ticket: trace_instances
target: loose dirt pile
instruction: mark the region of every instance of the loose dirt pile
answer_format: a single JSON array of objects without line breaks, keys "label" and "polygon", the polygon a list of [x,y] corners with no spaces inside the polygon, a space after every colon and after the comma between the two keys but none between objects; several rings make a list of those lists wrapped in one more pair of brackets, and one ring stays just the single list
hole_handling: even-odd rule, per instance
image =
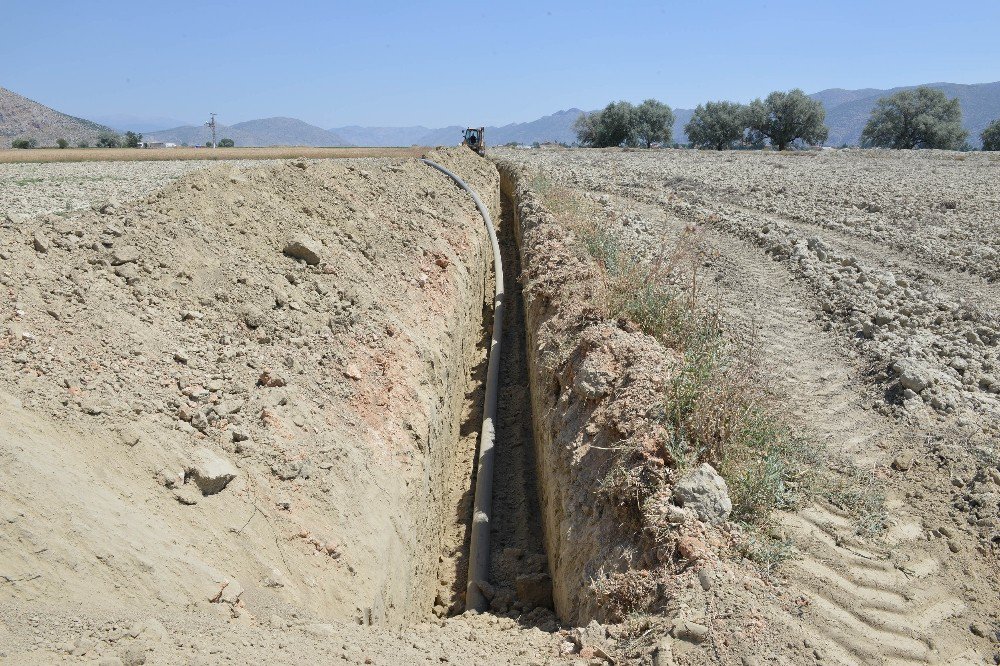
[{"label": "loose dirt pile", "polygon": [[[461,618],[414,626],[462,608],[454,590],[464,588],[463,542],[476,433],[466,426],[475,367],[482,359],[482,318],[488,265],[481,219],[470,199],[440,174],[414,161],[368,159],[219,165],[189,174],[137,204],[110,202],[78,215],[9,216],[0,229],[0,319],[0,437],[3,546],[0,550],[0,653],[18,663],[47,663],[66,655],[115,663],[320,660],[503,663],[558,654],[562,636],[522,628],[508,618]],[[466,151],[436,156],[467,178],[499,212],[496,171]],[[397,633],[366,629],[364,625],[401,626]]]}]

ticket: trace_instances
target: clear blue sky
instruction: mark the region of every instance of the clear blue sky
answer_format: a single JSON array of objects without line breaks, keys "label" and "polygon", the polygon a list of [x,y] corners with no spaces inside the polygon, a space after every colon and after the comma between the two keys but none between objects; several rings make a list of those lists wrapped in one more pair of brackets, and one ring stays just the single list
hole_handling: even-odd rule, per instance
[{"label": "clear blue sky", "polygon": [[532,119],[568,107],[597,108],[612,100],[654,97],[686,109],[708,99],[749,100],[775,89],[878,88],[937,81],[972,83],[1000,80],[1000,1],[852,0],[687,1],[683,2],[563,0],[472,2],[339,2],[243,0],[239,2],[3,0],[4,25],[0,39],[0,85],[60,110],[87,118],[115,114],[202,120],[213,110],[225,124],[275,115],[293,116],[324,127],[352,124],[397,125],[501,124]]}]

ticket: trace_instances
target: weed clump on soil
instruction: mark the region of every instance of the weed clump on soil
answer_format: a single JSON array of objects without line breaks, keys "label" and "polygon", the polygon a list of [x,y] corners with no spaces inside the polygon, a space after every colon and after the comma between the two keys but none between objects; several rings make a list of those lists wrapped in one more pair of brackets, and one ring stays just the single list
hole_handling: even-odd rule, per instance
[{"label": "weed clump on soil", "polygon": [[[600,215],[584,195],[536,177],[533,184],[551,212],[575,233],[586,253],[599,264],[604,283],[602,308],[606,317],[649,334],[672,352],[677,361],[664,387],[656,420],[661,424],[663,457],[671,471],[666,474],[643,465],[642,453],[623,449],[618,462],[605,479],[601,491],[634,504],[662,502],[661,486],[692,465],[708,462],[726,479],[733,505],[731,519],[745,526],[747,537],[740,549],[767,569],[785,557],[789,545],[767,537],[776,510],[794,507],[807,484],[813,455],[810,445],[794,435],[771,405],[769,389],[756,354],[758,346],[752,334],[737,336],[724,332],[718,316],[699,292],[698,271],[705,259],[699,228],[690,225],[673,243],[663,242],[650,257],[640,257],[627,246],[612,217]],[[659,511],[642,509],[646,529],[661,532],[649,519]]]},{"label": "weed clump on soil", "polygon": [[665,446],[678,470],[704,461],[714,465],[727,480],[733,503],[732,519],[752,525],[767,524],[774,510],[791,506],[795,502],[794,481],[800,477],[801,447],[778,417],[767,408],[767,384],[759,369],[755,341],[749,336],[742,340],[725,336],[716,313],[703,302],[698,291],[697,270],[702,260],[697,228],[688,227],[673,247],[663,247],[649,262],[634,256],[621,246],[613,230],[599,225],[583,240],[606,274],[608,311],[613,319],[625,318],[678,354],[680,361],[666,385],[659,419],[667,426]]}]

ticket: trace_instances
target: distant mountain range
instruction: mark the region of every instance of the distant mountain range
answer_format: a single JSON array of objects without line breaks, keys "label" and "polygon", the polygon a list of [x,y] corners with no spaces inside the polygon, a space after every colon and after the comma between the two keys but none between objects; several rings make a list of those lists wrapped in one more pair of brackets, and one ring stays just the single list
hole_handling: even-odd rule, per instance
[{"label": "distant mountain range", "polygon": [[12,139],[34,139],[39,146],[55,146],[58,139],[64,139],[74,146],[81,142],[86,142],[94,146],[99,132],[112,131],[109,127],[87,120],[63,114],[48,107],[4,88],[0,87],[0,148],[10,148]]},{"label": "distant mountain range", "polygon": [[[438,128],[421,126],[385,127],[346,126],[324,129],[293,118],[275,117],[217,126],[217,139],[232,138],[238,146],[296,145],[301,146],[368,146],[453,145],[460,143],[463,127],[457,125]],[[0,147],[7,147],[14,138],[34,138],[41,146],[54,145],[57,138],[65,138],[74,145],[81,140],[94,143],[99,132],[110,130],[107,126],[60,113],[0,87]],[[884,90],[871,88],[856,90],[830,89],[809,95],[823,104],[827,112],[826,122],[830,130],[828,145],[856,145],[877,99],[914,86]],[[573,143],[577,139],[571,125],[585,111],[571,108],[528,122],[486,127],[486,137],[488,145],[500,145],[512,142],[523,144],[550,142]],[[980,146],[979,134],[991,120],[1000,117],[1000,82],[979,84],[925,83],[961,100],[964,126],[970,131],[970,144]],[[210,130],[202,125],[185,125],[163,130],[151,130],[169,119],[114,115],[102,119],[118,129],[144,132],[144,140],[202,145],[211,139]],[[693,109],[675,109],[674,142],[687,143],[683,127],[690,120]]]},{"label": "distant mountain range", "polygon": [[[237,146],[275,146],[279,145],[300,146],[347,146],[352,144],[335,133],[293,118],[279,117],[246,121],[229,126],[218,124],[216,130],[216,139],[231,138]],[[170,129],[152,132],[144,136],[144,141],[154,141],[193,145],[203,145],[212,139],[211,129],[203,125],[190,125]]]},{"label": "distant mountain range", "polygon": [[[356,126],[336,127],[329,130],[342,136],[355,145],[373,146],[448,145],[460,143],[464,127],[456,125],[434,129],[422,126],[404,127],[368,127]],[[530,122],[508,124],[503,126],[490,126],[486,128],[487,145],[500,145],[512,142],[527,144],[545,141],[571,143],[577,139],[572,127],[573,122],[584,112],[579,109],[573,108],[555,113]]]}]

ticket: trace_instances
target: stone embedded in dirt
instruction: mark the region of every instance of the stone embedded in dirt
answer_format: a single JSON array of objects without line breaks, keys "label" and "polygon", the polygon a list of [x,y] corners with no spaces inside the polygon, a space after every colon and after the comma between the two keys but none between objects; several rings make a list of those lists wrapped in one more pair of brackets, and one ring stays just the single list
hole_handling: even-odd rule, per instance
[{"label": "stone embedded in dirt", "polygon": [[905,389],[909,389],[918,394],[932,385],[934,381],[934,377],[927,368],[923,367],[911,359],[902,359],[893,364],[893,369],[899,378],[900,385]]},{"label": "stone embedded in dirt", "polygon": [[307,634],[316,638],[330,638],[336,635],[335,627],[331,624],[325,623],[316,623],[304,626],[303,629]]},{"label": "stone embedded in dirt", "polygon": [[140,440],[140,435],[136,430],[129,426],[124,426],[118,429],[118,434],[122,443],[130,447],[136,446]]},{"label": "stone embedded in dirt", "polygon": [[728,493],[728,488],[725,481],[710,464],[703,462],[700,466],[686,473],[674,487],[674,496],[684,508],[693,510],[703,522],[714,524],[720,523],[727,520],[732,510],[732,503]]},{"label": "stone embedded in dirt", "polygon": [[242,312],[242,319],[245,325],[250,329],[257,329],[265,323],[265,316],[261,310],[255,307],[249,306]]},{"label": "stone embedded in dirt", "polygon": [[318,265],[320,261],[321,244],[307,236],[296,236],[289,240],[286,244],[283,250],[284,254],[303,261],[310,265]]},{"label": "stone embedded in dirt", "polygon": [[196,451],[191,457],[185,468],[188,478],[192,479],[205,496],[212,495],[222,491],[237,476],[237,469],[228,461],[209,449],[202,447]]},{"label": "stone embedded in dirt", "polygon": [[526,606],[533,607],[551,608],[553,604],[552,593],[552,581],[550,575],[543,573],[521,575],[516,578],[515,585],[518,599]]},{"label": "stone embedded in dirt", "polygon": [[222,582],[221,587],[215,595],[209,599],[211,603],[221,603],[236,604],[239,600],[244,591],[244,589],[240,583],[233,579],[228,579]]},{"label": "stone embedded in dirt", "polygon": [[139,258],[139,254],[136,248],[128,246],[124,246],[120,247],[116,247],[112,252],[110,260],[113,266],[119,266],[130,263],[136,262]]},{"label": "stone embedded in dirt", "polygon": [[708,636],[709,630],[706,626],[687,620],[675,622],[671,634],[678,639],[698,643],[703,642]]},{"label": "stone embedded in dirt", "polygon": [[611,390],[615,375],[613,365],[613,360],[608,354],[599,352],[592,352],[585,358],[574,377],[573,389],[579,394],[589,399],[596,399],[608,394]]},{"label": "stone embedded in dirt", "polygon": [[47,253],[50,248],[49,242],[45,236],[37,232],[33,236],[33,246],[36,251],[40,253]]},{"label": "stone embedded in dirt", "polygon": [[670,638],[663,638],[657,645],[652,655],[653,666],[675,666],[675,661],[673,657],[673,652]]},{"label": "stone embedded in dirt", "polygon": [[892,468],[898,471],[908,471],[912,466],[914,462],[913,454],[903,453],[895,458],[892,463]]},{"label": "stone embedded in dirt", "polygon": [[258,378],[257,384],[260,386],[273,388],[286,386],[287,382],[285,378],[270,370],[264,370]]}]

